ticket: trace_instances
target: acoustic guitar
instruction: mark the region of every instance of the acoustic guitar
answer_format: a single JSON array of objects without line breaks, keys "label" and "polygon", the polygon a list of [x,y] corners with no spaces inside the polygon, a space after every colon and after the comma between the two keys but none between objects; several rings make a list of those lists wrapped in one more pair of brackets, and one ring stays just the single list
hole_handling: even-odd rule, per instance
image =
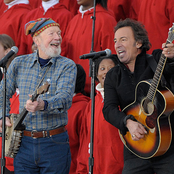
[{"label": "acoustic guitar", "polygon": [[[23,131],[25,128],[25,127],[22,123],[28,112],[25,107],[24,107],[21,113],[19,114],[11,114],[10,119],[12,126],[11,127],[7,127],[5,133],[5,156],[13,158],[15,157],[19,149],[21,141]],[[50,84],[46,81],[42,86],[38,88],[32,96],[31,99],[33,101],[35,101],[40,94],[43,94],[47,92],[49,88]]]},{"label": "acoustic guitar", "polygon": [[[174,109],[174,95],[167,87],[159,91],[158,88],[167,58],[162,54],[156,68],[155,73],[153,79],[139,82],[136,87],[135,92],[135,98],[134,102],[124,108],[123,111],[127,115],[133,115],[136,120],[144,126],[148,133],[144,138],[137,141],[133,141],[131,135],[129,131],[124,135],[119,132],[122,140],[125,146],[134,154],[139,157],[143,159],[147,159],[158,156],[163,155],[169,148],[171,143],[172,137],[172,133],[170,120],[170,116]],[[169,29],[168,36],[166,43],[171,43],[174,39],[174,23],[173,26]]]}]

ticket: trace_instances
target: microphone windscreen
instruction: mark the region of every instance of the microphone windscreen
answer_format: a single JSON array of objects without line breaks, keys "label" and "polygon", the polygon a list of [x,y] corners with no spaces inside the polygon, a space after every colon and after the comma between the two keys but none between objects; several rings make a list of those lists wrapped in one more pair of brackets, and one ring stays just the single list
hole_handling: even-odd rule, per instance
[{"label": "microphone windscreen", "polygon": [[14,46],[10,49],[15,52],[15,55],[18,51],[18,47]]},{"label": "microphone windscreen", "polygon": [[110,49],[106,49],[105,52],[106,50],[106,56],[110,56],[112,53]]}]

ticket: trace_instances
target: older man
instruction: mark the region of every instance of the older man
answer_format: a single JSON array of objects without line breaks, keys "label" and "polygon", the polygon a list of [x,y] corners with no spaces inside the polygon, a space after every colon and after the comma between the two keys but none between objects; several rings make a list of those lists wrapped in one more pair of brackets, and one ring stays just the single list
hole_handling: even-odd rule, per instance
[{"label": "older man", "polygon": [[[65,49],[64,38],[67,26],[72,18],[73,18],[73,14],[69,11],[63,3],[59,2],[59,0],[41,0],[40,6],[32,10],[24,17],[24,22],[20,25],[22,26],[22,30],[24,30],[25,23],[26,23],[34,19],[41,18],[52,18],[55,22],[59,23],[61,31],[62,41],[62,47],[61,45],[62,50],[61,55],[65,55]],[[26,37],[26,35],[22,31],[20,46],[21,46],[19,50],[19,55],[27,54],[32,53],[31,46],[32,48],[32,38],[30,37]],[[76,3],[77,5],[77,2]]]},{"label": "older man", "polygon": [[[20,103],[20,114],[24,107],[24,105],[28,113],[23,122],[25,128],[19,150],[14,159],[14,168],[16,174],[30,173],[33,174],[45,173],[68,174],[70,166],[71,159],[68,135],[65,126],[67,123],[67,111],[71,105],[75,86],[76,72],[76,66],[74,62],[67,58],[60,56],[61,50],[61,31],[58,23],[49,18],[40,18],[26,24],[26,34],[31,34],[34,42],[37,45],[38,51],[32,54],[20,56],[13,61],[8,69],[7,76],[7,99],[11,98],[17,87],[20,91],[20,95],[19,99]],[[50,85],[48,93],[40,94],[36,100],[33,100],[33,94],[45,81],[48,81]],[[7,110],[6,125],[11,127],[11,124],[8,115],[10,109],[9,106],[10,104],[8,100],[7,101]],[[0,89],[0,113],[2,113],[2,100],[3,80]],[[0,124],[2,127],[2,123],[0,120]]]}]

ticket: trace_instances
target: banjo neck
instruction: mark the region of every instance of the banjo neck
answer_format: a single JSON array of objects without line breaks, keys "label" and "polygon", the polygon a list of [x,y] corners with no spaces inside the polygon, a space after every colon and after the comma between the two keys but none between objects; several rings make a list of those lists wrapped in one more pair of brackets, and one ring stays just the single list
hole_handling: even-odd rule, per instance
[{"label": "banjo neck", "polygon": [[[22,123],[28,112],[25,107],[24,107],[22,111],[19,115],[19,116],[15,121],[14,126],[14,130],[23,130],[25,127]],[[49,88],[50,84],[46,81],[40,88],[38,88],[32,96],[31,99],[32,102],[35,101],[40,94],[43,94],[47,92]]]}]

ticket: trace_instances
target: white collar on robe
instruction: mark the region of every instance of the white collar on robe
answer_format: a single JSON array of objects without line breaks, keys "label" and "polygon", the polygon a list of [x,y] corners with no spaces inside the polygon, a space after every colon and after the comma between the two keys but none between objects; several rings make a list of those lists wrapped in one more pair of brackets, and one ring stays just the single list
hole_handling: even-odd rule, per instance
[{"label": "white collar on robe", "polygon": [[84,13],[88,11],[89,11],[95,7],[92,7],[86,10],[82,10],[83,6],[82,5],[79,7],[79,11],[82,15],[82,19],[84,14]]},{"label": "white collar on robe", "polygon": [[104,88],[101,87],[101,83],[100,83],[96,85],[96,90],[100,92],[102,96],[103,100],[104,98]]},{"label": "white collar on robe", "polygon": [[5,5],[9,6],[8,7],[9,10],[12,6],[19,4],[29,4],[29,0],[15,0]]},{"label": "white collar on robe", "polygon": [[45,13],[50,7],[51,7],[60,2],[58,1],[60,0],[51,0],[46,2],[42,1],[42,5]]}]

